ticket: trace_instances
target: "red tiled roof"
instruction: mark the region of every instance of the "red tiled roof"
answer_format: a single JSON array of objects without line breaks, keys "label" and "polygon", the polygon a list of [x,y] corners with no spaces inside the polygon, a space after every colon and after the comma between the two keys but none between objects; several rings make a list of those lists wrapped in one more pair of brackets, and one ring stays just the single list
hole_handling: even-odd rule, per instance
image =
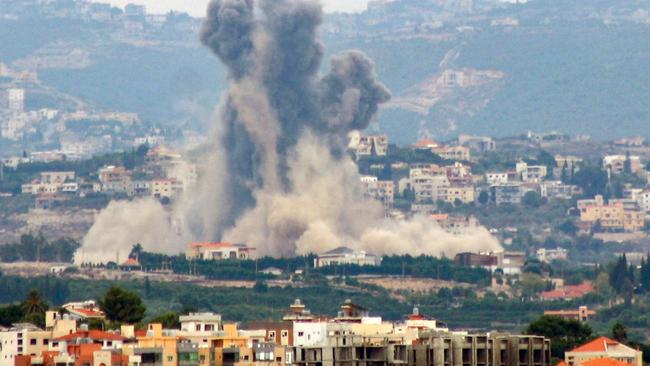
[{"label": "red tiled roof", "polygon": [[134,333],[135,337],[146,337],[147,333],[147,330],[142,329],[140,330],[135,330]]},{"label": "red tiled roof", "polygon": [[630,366],[629,364],[621,361],[609,358],[596,358],[598,359],[593,359],[588,361],[582,362],[581,366]]},{"label": "red tiled roof", "polygon": [[569,352],[607,352],[607,347],[614,346],[620,343],[607,337],[602,336],[592,341],[577,347]]},{"label": "red tiled roof", "polygon": [[125,340],[126,338],[120,335],[114,333],[106,332],[99,330],[91,330],[87,331],[80,331],[60,337],[53,339],[59,341],[68,341],[83,338],[87,339],[100,340]]},{"label": "red tiled roof", "polygon": [[594,291],[593,285],[590,283],[584,283],[579,285],[569,285],[559,289],[548,291],[542,292],[542,298],[546,300],[563,299],[569,299],[578,298],[583,296],[589,293]]},{"label": "red tiled roof", "polygon": [[418,141],[413,145],[416,147],[422,147],[437,146],[437,142],[433,140],[429,139],[424,139],[419,141]]},{"label": "red tiled roof", "polygon": [[140,266],[140,263],[134,258],[128,258],[123,264],[122,262],[122,266]]}]

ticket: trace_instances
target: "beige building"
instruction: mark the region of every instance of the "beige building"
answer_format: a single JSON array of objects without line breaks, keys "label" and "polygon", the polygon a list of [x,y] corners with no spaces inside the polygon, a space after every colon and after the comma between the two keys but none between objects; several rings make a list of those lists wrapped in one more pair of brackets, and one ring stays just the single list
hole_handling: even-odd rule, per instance
[{"label": "beige building", "polygon": [[475,201],[475,190],[474,186],[470,185],[452,185],[446,189],[445,201],[454,204],[458,201],[457,200],[465,204],[471,203]]},{"label": "beige building", "polygon": [[584,363],[591,360],[606,358],[612,359],[634,366],[643,366],[642,351],[636,350],[617,341],[604,337],[600,337],[592,341],[565,353],[565,363],[569,366],[580,366]]},{"label": "beige building", "polygon": [[602,228],[606,230],[632,232],[642,231],[645,226],[645,212],[625,206],[624,202],[618,201],[612,201],[606,204],[603,197],[599,195],[593,199],[585,200],[578,200],[577,205],[580,212],[580,220],[593,225],[598,221]]}]

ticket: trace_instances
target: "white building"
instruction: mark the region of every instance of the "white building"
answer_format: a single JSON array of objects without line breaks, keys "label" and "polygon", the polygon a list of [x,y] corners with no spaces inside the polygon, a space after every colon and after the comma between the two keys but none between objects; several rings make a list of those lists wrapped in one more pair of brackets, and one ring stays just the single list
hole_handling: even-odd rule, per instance
[{"label": "white building", "polygon": [[294,346],[302,346],[307,347],[312,346],[325,345],[327,341],[328,329],[328,323],[324,320],[319,322],[293,322],[293,340]]},{"label": "white building", "polygon": [[186,253],[186,257],[189,259],[213,260],[240,259],[251,259],[251,253],[254,249],[243,244],[221,243],[191,243]]},{"label": "white building", "polygon": [[508,183],[508,173],[506,172],[489,172],[485,174],[486,181],[488,185],[504,184]]},{"label": "white building", "polygon": [[369,136],[357,136],[352,138],[351,144],[352,148],[356,151],[357,158],[366,156],[370,156],[374,154],[376,156],[386,156],[388,151],[388,137],[385,135],[371,135]]},{"label": "white building", "polygon": [[20,164],[26,164],[32,161],[30,160],[32,159],[25,157],[16,156],[12,157],[2,158],[2,165],[5,167],[16,169]]},{"label": "white building", "polygon": [[[625,172],[625,166],[628,156],[624,155],[608,155],[603,158],[603,168],[608,171],[612,174],[620,174]],[[642,169],[641,160],[639,156],[629,156],[630,170],[631,173],[636,173]]]},{"label": "white building", "polygon": [[178,318],[181,324],[181,332],[190,334],[193,336],[211,336],[218,332],[223,330],[221,315],[208,312],[204,313],[191,313],[187,315],[182,315]]},{"label": "white building", "polygon": [[568,253],[566,249],[559,247],[555,249],[551,249],[541,248],[537,250],[536,255],[537,259],[543,262],[549,263],[554,260],[566,260],[568,256]]},{"label": "white building", "polygon": [[525,162],[521,161],[516,163],[516,172],[520,175],[522,182],[533,183],[537,183],[543,181],[547,175],[547,167],[543,165],[529,165]]},{"label": "white building", "polygon": [[571,199],[575,195],[581,194],[581,189],[574,185],[564,184],[560,181],[546,181],[541,183],[540,184],[540,195],[547,198],[566,199]]},{"label": "white building", "polygon": [[350,248],[342,246],[318,255],[316,259],[314,259],[314,267],[318,268],[333,265],[348,265],[371,266],[380,266],[382,259],[380,256],[369,254],[364,251],[356,251]]},{"label": "white building", "polygon": [[9,110],[16,112],[20,112],[24,111],[25,91],[24,89],[16,88],[12,88],[7,90],[6,95],[7,93],[7,105]]}]

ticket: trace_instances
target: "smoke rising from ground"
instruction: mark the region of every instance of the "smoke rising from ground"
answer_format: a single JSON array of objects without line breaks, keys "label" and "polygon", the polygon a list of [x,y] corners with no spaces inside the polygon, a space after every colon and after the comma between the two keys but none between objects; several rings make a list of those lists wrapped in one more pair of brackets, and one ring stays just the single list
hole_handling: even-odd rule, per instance
[{"label": "smoke rising from ground", "polygon": [[[375,118],[379,106],[390,98],[389,92],[376,78],[372,61],[359,51],[344,52],[332,58],[329,72],[321,77],[318,72],[323,56],[323,49],[316,32],[323,19],[319,3],[302,0],[212,0],[199,38],[228,68],[229,88],[223,99],[211,141],[206,167],[199,185],[175,204],[174,213],[182,218],[185,234],[197,240],[220,240],[243,243],[256,247],[258,255],[287,256],[327,250],[343,245],[379,254],[398,253],[448,255],[467,250],[492,250],[500,248],[497,241],[484,230],[462,236],[454,236],[443,231],[427,218],[396,222],[384,218],[384,211],[379,203],[364,198],[355,164],[346,153],[350,133],[365,129]],[[135,231],[159,227],[166,220],[157,214],[143,214],[147,210],[161,210],[148,204],[137,207],[137,201],[133,207],[110,207],[102,214],[84,242],[93,247],[123,245],[101,239],[101,233],[110,234],[112,227],[121,223],[118,209],[134,209],[150,219],[139,228],[131,227]],[[170,243],[171,236],[157,243],[141,242],[144,247],[184,249],[187,242]],[[135,238],[120,238],[130,246]]]}]

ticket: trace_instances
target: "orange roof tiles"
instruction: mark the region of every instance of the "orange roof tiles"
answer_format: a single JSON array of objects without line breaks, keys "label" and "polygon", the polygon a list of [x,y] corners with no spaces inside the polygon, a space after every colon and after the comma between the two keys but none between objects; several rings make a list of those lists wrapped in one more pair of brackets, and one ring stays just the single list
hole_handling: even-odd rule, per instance
[{"label": "orange roof tiles", "polygon": [[438,221],[447,220],[449,216],[448,214],[432,214],[430,217],[435,220]]},{"label": "orange roof tiles", "polygon": [[140,263],[134,258],[128,258],[123,264],[122,262],[122,266],[140,266]]},{"label": "orange roof tiles", "polygon": [[438,143],[435,141],[431,139],[425,139],[418,141],[413,145],[416,147],[423,148],[435,146],[438,146]]},{"label": "orange roof tiles", "polygon": [[78,331],[74,333],[59,337],[54,340],[61,341],[68,341],[82,338],[86,339],[103,340],[125,340],[126,338],[118,334],[103,331],[99,330],[91,330],[87,331]]},{"label": "orange roof tiles", "polygon": [[594,291],[594,286],[590,283],[584,283],[579,285],[569,285],[559,289],[548,291],[542,292],[542,298],[546,300],[565,299],[569,299],[578,298],[583,296],[589,293]]},{"label": "orange roof tiles", "polygon": [[618,345],[618,342],[607,337],[602,336],[592,341],[577,347],[569,352],[606,352],[608,347]]}]

